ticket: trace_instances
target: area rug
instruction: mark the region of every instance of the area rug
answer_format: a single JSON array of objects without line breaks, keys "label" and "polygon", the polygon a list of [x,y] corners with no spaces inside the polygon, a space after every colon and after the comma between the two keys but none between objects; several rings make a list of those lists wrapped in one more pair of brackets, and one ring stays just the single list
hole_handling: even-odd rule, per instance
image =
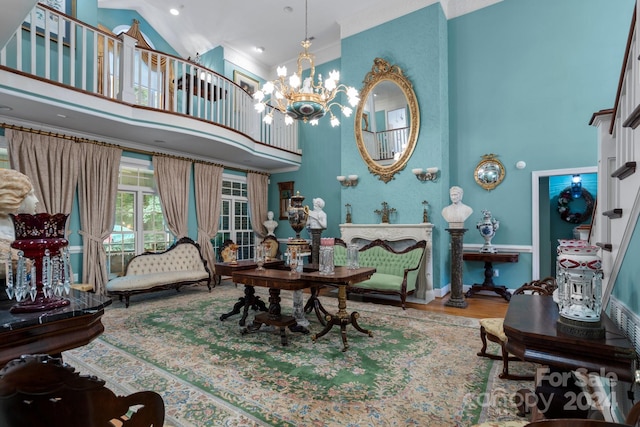
[{"label": "area rug", "polygon": [[[242,288],[225,281],[209,293],[205,287],[184,288],[178,293],[172,291],[132,297],[129,309],[117,300],[107,309],[103,318],[105,332],[90,344],[64,353],[64,360],[81,373],[95,375],[107,381],[107,386],[119,395],[141,390],[154,390],[161,394],[166,406],[167,426],[470,426],[478,422],[517,419],[511,393],[521,386],[513,382],[504,389],[493,381],[496,374],[493,361],[475,356],[479,346],[478,320],[377,304],[349,301],[347,311],[358,311],[360,325],[373,331],[372,338],[348,326],[347,333],[350,348],[344,353],[338,327],[313,343],[309,335],[288,332],[289,346],[281,346],[278,332],[268,328],[244,336],[238,323],[239,314],[220,322],[220,315],[229,311],[242,293]],[[321,296],[322,304],[330,311],[337,310],[337,299]],[[291,293],[282,292],[282,305],[284,313],[292,308]],[[307,315],[312,333],[321,331],[322,327],[314,315]],[[265,289],[256,289],[264,300],[269,299]]]}]

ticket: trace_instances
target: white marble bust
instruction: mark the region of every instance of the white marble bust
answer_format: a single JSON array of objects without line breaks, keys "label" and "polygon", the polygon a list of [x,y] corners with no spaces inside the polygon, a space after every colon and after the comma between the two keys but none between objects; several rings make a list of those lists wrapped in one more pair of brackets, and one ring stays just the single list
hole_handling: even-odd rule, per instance
[{"label": "white marble bust", "polygon": [[327,229],[327,218],[326,214],[323,210],[325,203],[322,198],[313,198],[313,210],[308,211],[307,227],[310,229]]},{"label": "white marble bust", "polygon": [[268,231],[267,235],[274,235],[274,231],[278,226],[278,222],[274,220],[274,215],[273,211],[268,211],[267,216],[267,220],[263,222],[263,224],[267,230]]},{"label": "white marble bust", "polygon": [[464,228],[464,222],[473,212],[472,208],[462,203],[463,189],[457,186],[450,187],[450,194],[451,204],[442,209],[442,215],[449,224],[449,228]]},{"label": "white marble bust", "polygon": [[17,171],[9,169],[0,169],[0,239],[11,241],[15,239],[13,223],[8,214],[26,213],[31,214],[36,214],[36,206],[39,201],[35,195],[31,182],[27,176]]}]

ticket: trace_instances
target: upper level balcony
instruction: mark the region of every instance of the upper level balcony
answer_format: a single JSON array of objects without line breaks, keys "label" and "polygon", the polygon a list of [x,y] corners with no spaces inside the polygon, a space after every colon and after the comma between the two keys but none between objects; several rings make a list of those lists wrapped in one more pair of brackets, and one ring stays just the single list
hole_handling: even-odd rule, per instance
[{"label": "upper level balcony", "polygon": [[282,114],[276,114],[272,125],[266,125],[253,107],[253,99],[246,91],[226,77],[196,63],[144,47],[130,34],[115,35],[85,24],[39,3],[0,52],[0,122],[58,132],[116,144],[127,150],[172,154],[222,164],[229,167],[274,172],[298,169],[301,161],[297,123],[287,127]]}]

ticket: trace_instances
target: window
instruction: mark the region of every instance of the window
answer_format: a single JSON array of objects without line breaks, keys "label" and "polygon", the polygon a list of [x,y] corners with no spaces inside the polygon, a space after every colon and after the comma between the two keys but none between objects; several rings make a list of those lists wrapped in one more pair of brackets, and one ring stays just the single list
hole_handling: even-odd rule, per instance
[{"label": "window", "polygon": [[212,241],[214,247],[214,251],[217,255],[224,241],[229,239],[233,241],[239,246],[238,253],[238,259],[253,259],[253,251],[255,242],[255,238],[249,216],[249,206],[247,196],[247,188],[246,179],[243,177],[228,175],[223,175],[221,208],[218,233]]},{"label": "window", "polygon": [[123,274],[128,261],[137,254],[147,251],[156,252],[166,250],[173,241],[173,237],[167,229],[161,209],[159,197],[156,192],[151,162],[124,158],[121,161],[118,192],[116,201],[114,230],[104,242],[107,253],[109,273],[114,275]]},{"label": "window", "polygon": [[0,169],[10,169],[8,154],[8,150],[0,145]]}]

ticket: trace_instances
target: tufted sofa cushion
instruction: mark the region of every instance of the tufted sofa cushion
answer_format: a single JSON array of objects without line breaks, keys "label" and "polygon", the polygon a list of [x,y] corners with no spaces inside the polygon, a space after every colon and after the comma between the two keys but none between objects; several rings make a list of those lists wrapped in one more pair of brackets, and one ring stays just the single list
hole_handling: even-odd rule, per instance
[{"label": "tufted sofa cushion", "polygon": [[197,270],[198,271],[206,272],[203,264],[200,258],[200,254],[196,246],[189,244],[180,244],[170,251],[160,253],[146,254],[133,258],[127,267],[125,276],[134,275],[144,275],[154,273],[189,271]]},{"label": "tufted sofa cushion", "polygon": [[185,270],[183,271],[174,271],[155,273],[140,274],[123,276],[115,278],[109,281],[106,286],[107,291],[112,292],[134,290],[141,290],[150,289],[160,284],[170,284],[188,281],[198,281],[205,280],[209,277],[208,272],[195,270]]}]

